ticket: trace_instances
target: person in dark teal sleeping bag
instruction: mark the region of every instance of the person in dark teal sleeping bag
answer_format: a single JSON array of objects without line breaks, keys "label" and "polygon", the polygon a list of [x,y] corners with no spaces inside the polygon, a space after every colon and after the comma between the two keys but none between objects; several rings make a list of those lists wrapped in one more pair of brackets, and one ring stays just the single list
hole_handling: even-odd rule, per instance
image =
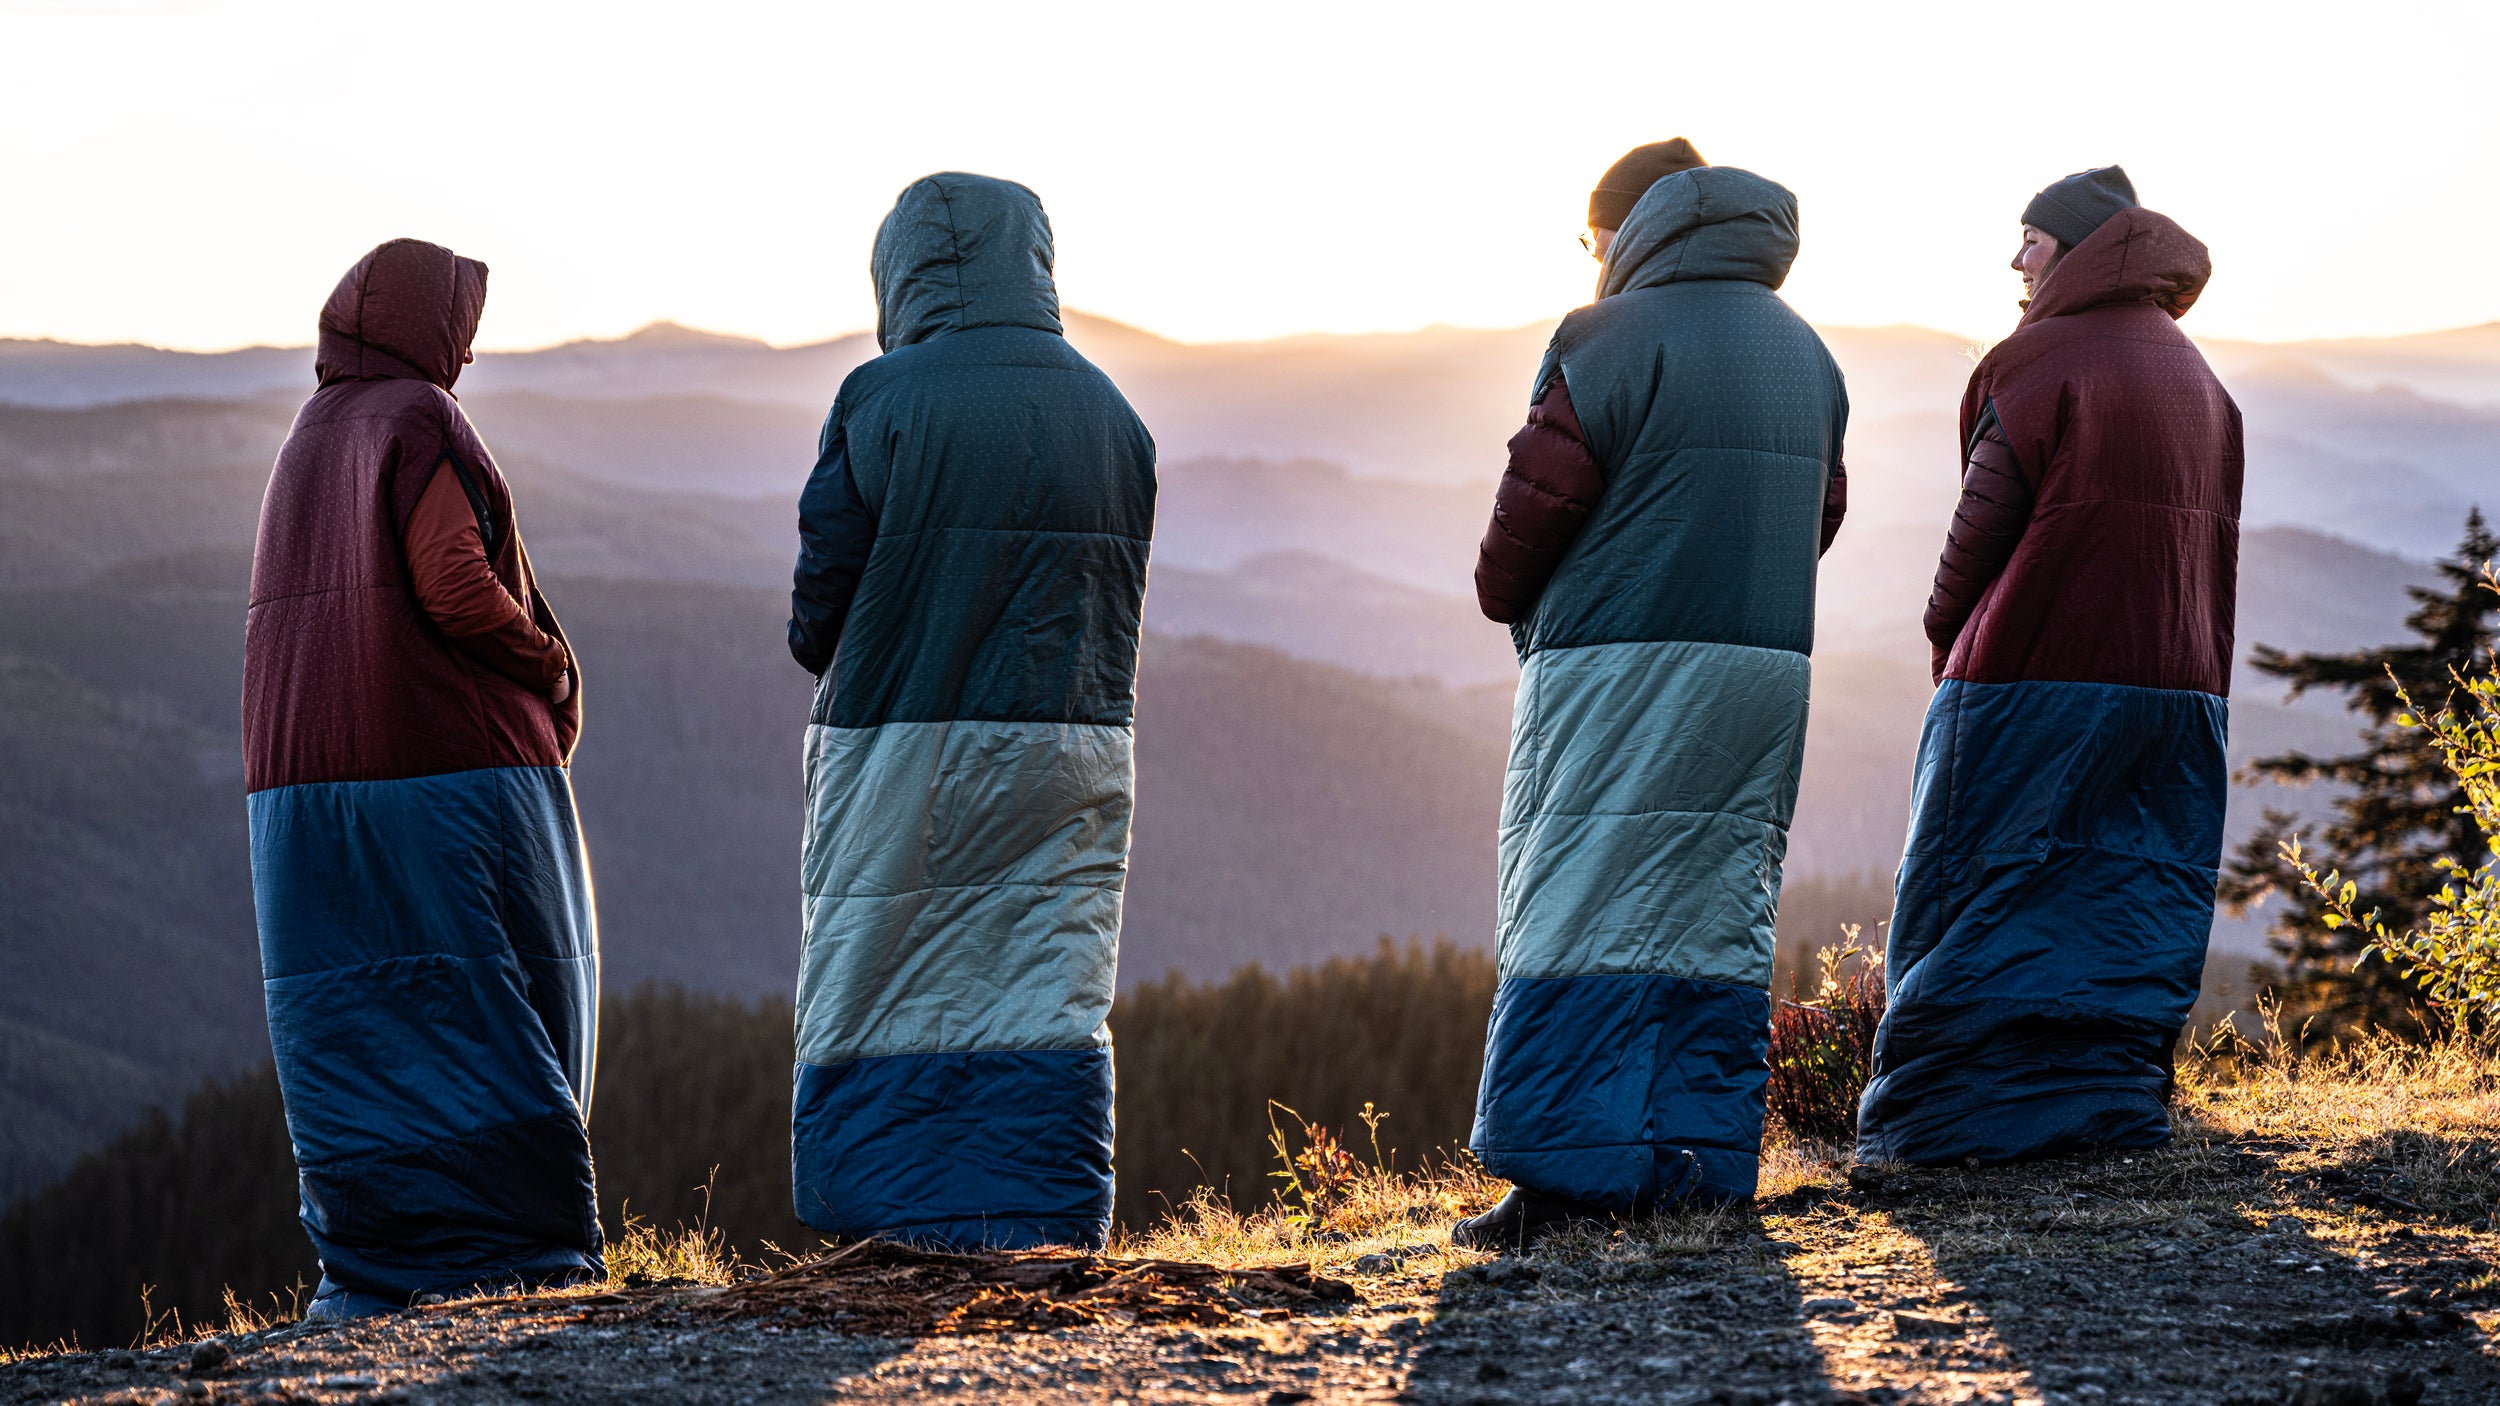
[{"label": "person in dark teal sleeping bag", "polygon": [[1844,379],[1819,338],[1776,294],[1798,250],[1796,202],[1785,188],[1744,170],[1706,166],[1682,139],[1636,150],[1610,171],[1591,200],[1592,243],[1603,262],[1597,300],[1563,320],[1534,379],[1528,424],[1515,439],[1476,576],[1485,613],[1510,624],[1522,663],[1499,844],[1498,983],[1471,1149],[1515,1190],[1495,1209],[1456,1228],[1460,1244],[1518,1246],[1559,1224],[1753,1195],[1765,1104],[1774,912],[1804,743],[1818,558],[1836,534],[1844,504]]},{"label": "person in dark teal sleeping bag", "polygon": [[801,1220],[829,1233],[969,1248],[1106,1243],[1112,1204],[1113,1075],[1109,1031],[1134,791],[1132,740],[1136,667],[1155,492],[1154,443],[1117,388],[1061,335],[1050,226],[1034,192],[1012,182],[950,172],[914,182],[879,229],[872,262],[882,351],[839,388],[802,501],[789,646],[819,682],[806,738],[802,940],[792,1144],[794,1205]]}]

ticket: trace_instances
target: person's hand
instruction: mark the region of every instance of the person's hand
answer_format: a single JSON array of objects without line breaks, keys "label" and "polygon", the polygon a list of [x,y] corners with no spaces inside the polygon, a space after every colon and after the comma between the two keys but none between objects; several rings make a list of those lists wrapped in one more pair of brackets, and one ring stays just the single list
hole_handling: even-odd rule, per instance
[{"label": "person's hand", "polygon": [[573,684],[571,669],[567,669],[559,678],[551,691],[550,698],[553,704],[562,706],[572,694]]}]

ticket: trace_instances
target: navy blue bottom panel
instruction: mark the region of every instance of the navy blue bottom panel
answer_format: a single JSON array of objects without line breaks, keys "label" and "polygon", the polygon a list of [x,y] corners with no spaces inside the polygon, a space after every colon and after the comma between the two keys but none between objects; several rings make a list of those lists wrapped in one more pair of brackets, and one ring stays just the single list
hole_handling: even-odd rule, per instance
[{"label": "navy blue bottom panel", "polygon": [[254,881],[271,1036],[299,1170],[302,1215],[331,1289],[402,1304],[421,1293],[568,1281],[602,1272],[602,1247],[584,1119],[594,1058],[598,972],[588,873],[564,771],[552,768],[486,770],[398,781],[301,785],[250,796]]},{"label": "navy blue bottom panel", "polygon": [[1756,1188],[1767,1079],[1769,995],[1759,988],[1670,976],[1633,974],[1502,980],[1497,990],[1471,1148],[1492,1173],[1533,1190],[1627,1211],[1686,1196],[1705,1203],[1749,1199]]},{"label": "navy blue bottom panel", "polygon": [[2150,1147],[2168,1140],[2169,1053],[2197,996],[2212,917],[2225,805],[2224,703],[2204,693],[2076,683],[1972,684],[1948,680],[1932,704],[1922,738],[1909,844],[1899,876],[1888,963],[1891,1006],[1878,1034],[1874,1075],[1860,1105],[1860,1157],[1917,1163],[2013,1161],[2094,1147]]},{"label": "navy blue bottom panel", "polygon": [[1023,1248],[1057,1244],[1098,1248],[1107,1242],[1113,1199],[1113,1065],[1109,1049],[896,1055],[796,1068],[793,1114],[793,1203],[800,1220],[824,1232],[853,1237],[882,1237],[947,1248]]}]

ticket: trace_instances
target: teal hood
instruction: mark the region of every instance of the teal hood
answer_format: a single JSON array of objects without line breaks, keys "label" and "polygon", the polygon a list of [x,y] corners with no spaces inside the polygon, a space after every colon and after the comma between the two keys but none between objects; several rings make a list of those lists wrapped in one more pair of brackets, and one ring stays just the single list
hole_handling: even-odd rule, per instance
[{"label": "teal hood", "polygon": [[1018,183],[965,173],[941,173],[922,178],[905,189],[879,229],[872,256],[872,277],[879,301],[879,348],[888,353],[956,330],[1004,326],[1063,333],[1053,274],[1053,239],[1048,219],[1036,194]]},{"label": "teal hood", "polygon": [[1695,168],[1659,179],[1640,199],[1620,229],[1601,272],[1599,298],[1677,282],[1736,279],[1779,288],[1799,251],[1795,196],[1781,185],[1736,167]]}]

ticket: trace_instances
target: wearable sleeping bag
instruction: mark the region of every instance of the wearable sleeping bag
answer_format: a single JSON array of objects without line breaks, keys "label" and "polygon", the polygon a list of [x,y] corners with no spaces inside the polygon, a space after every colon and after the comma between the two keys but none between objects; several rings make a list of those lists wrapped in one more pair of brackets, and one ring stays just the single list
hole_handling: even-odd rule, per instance
[{"label": "wearable sleeping bag", "polygon": [[[271,1038],[300,1176],[302,1217],[324,1268],[315,1311],[332,1314],[405,1307],[416,1294],[572,1280],[601,1272],[602,1249],[586,1135],[595,1043],[598,961],[590,882],[566,767],[580,724],[578,687],[557,705],[551,686],[573,666],[554,616],[536,590],[503,477],[450,393],[484,306],[485,266],[416,240],[380,246],[351,270],[321,314],[315,391],[278,454],[261,512],[247,622],[243,718],[255,893]],[[504,617],[475,633],[450,634],[423,597],[409,526],[441,474],[457,476],[471,597],[491,600]]]},{"label": "wearable sleeping bag", "polygon": [[908,187],[878,233],[873,258],[882,352],[842,384],[803,497],[790,638],[795,657],[821,676],[805,745],[807,819],[792,1148],[795,1211],[823,1231],[958,1246],[1102,1245],[1112,1210],[1113,1071],[1108,1032],[1133,801],[1132,704],[1155,487],[1153,442],[1118,390],[1061,336],[1049,225],[1033,192],[1007,181],[944,173]]},{"label": "wearable sleeping bag", "polygon": [[2163,215],[2131,207],[2111,216],[2052,267],[2015,331],[1975,368],[1961,411],[1966,486],[1927,615],[1939,679],[1920,743],[1910,828],[1888,942],[1889,1009],[1877,1033],[1874,1074],[1861,1102],[1859,1155],[1867,1160],[2000,1162],[2092,1146],[2141,1147],[2166,1142],[2170,1052],[2200,987],[2224,831],[2226,696],[2232,656],[2242,452],[2240,412],[2177,324],[2211,271],[2204,246]]},{"label": "wearable sleeping bag", "polygon": [[[1804,742],[1817,562],[1848,414],[1842,377],[1817,335],[1775,294],[1797,252],[1796,202],[1784,188],[1738,168],[1702,167],[1661,178],[1633,206],[1607,256],[1598,299],[1560,324],[1535,382],[1540,406],[1567,398],[1603,486],[1593,509],[1512,631],[1523,663],[1499,841],[1499,980],[1471,1148],[1492,1172],[1535,1191],[1617,1211],[1753,1194],[1764,1110],[1773,920]],[[1501,572],[1491,545],[1479,590]]]}]

